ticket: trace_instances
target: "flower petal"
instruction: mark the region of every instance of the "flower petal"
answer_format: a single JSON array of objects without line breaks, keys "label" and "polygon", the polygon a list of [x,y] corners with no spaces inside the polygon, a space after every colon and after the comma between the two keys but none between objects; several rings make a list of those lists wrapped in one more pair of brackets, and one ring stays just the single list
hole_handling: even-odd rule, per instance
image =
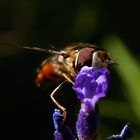
[{"label": "flower petal", "polygon": [[74,82],[73,88],[76,92],[78,99],[82,100],[81,101],[81,103],[85,103],[87,106],[87,102],[90,106],[94,107],[96,103],[100,98],[105,97],[109,87],[110,73],[108,69],[106,68],[99,69],[95,69],[92,67],[90,67],[84,66],[79,73],[75,79],[75,84]]}]

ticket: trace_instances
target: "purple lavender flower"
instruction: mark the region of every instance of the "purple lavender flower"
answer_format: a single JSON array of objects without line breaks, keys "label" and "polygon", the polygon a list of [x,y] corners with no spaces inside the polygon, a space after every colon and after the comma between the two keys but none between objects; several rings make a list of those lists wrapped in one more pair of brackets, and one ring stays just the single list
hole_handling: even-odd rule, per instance
[{"label": "purple lavender flower", "polygon": [[95,109],[90,112],[83,111],[82,108],[80,111],[78,117],[78,119],[76,123],[76,129],[79,140],[90,140],[92,139],[97,140],[95,139],[99,136],[98,135],[99,119],[98,106],[96,105]]},{"label": "purple lavender flower", "polygon": [[84,66],[86,67],[83,67],[75,79],[75,84],[73,85],[73,89],[75,90],[77,95],[81,102],[81,107],[76,125],[77,134],[79,139],[82,140],[96,139],[97,138],[99,122],[99,118],[98,107],[96,103],[98,102],[100,98],[105,97],[109,87],[110,83],[109,84],[110,77],[110,73],[108,69],[107,68],[97,69],[92,68],[94,67],[90,67]]},{"label": "purple lavender flower", "polygon": [[74,82],[73,88],[76,92],[77,95],[81,102],[83,111],[89,111],[94,110],[96,103],[100,98],[105,97],[109,87],[110,83],[109,84],[110,77],[110,73],[108,69],[107,68],[97,69],[92,68],[94,67],[90,67],[84,66],[86,67],[83,67],[75,79],[75,84]]},{"label": "purple lavender flower", "polygon": [[[97,69],[92,68],[94,67],[90,67],[84,66],[81,70],[75,79],[75,84],[74,82],[73,88],[76,92],[78,99],[80,99],[81,103],[81,107],[76,124],[76,128],[78,139],[79,140],[90,140],[94,139],[95,140],[98,138],[99,116],[99,111],[97,103],[98,102],[100,98],[105,97],[110,85],[110,73],[108,69],[107,68]],[[54,126],[56,130],[55,129],[54,136],[55,140],[73,140],[76,138],[75,137],[72,133],[71,129],[63,124],[63,115],[61,111],[57,109],[55,109],[53,116]],[[120,134],[116,135],[113,135],[107,138],[107,140],[125,140],[129,138],[133,135],[130,123],[127,123],[122,130]]]},{"label": "purple lavender flower", "polygon": [[113,135],[107,138],[107,140],[125,140],[132,137],[133,136],[133,132],[131,126],[131,124],[129,123],[127,123],[122,130],[120,134],[117,135]]},{"label": "purple lavender flower", "polygon": [[55,127],[54,138],[56,140],[75,140],[75,138],[73,134],[72,133],[71,129],[67,126],[63,125],[64,122],[63,121],[64,116],[63,115],[61,110],[57,109],[55,109],[53,115],[54,129]]}]

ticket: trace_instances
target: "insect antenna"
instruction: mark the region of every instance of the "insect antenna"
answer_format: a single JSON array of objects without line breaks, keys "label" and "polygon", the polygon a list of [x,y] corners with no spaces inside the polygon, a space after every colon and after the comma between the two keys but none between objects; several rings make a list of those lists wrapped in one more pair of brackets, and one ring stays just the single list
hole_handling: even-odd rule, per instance
[{"label": "insect antenna", "polygon": [[14,44],[0,42],[0,45],[14,47],[24,49],[36,51],[46,53],[55,54],[62,55],[66,55],[66,52],[62,51],[57,51],[49,49],[48,50],[46,49],[41,48],[37,47],[32,47],[21,45],[12,45]]}]

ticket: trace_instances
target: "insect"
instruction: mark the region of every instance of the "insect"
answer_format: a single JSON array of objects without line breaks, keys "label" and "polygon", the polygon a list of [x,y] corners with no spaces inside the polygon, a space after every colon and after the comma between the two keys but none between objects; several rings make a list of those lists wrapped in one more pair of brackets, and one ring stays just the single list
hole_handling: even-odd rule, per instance
[{"label": "insect", "polygon": [[66,118],[66,108],[61,105],[54,97],[58,90],[67,82],[74,84],[74,79],[80,70],[83,66],[91,66],[97,69],[103,68],[107,68],[109,65],[113,63],[113,62],[109,54],[104,50],[100,48],[98,48],[94,45],[86,43],[77,43],[65,47],[63,50],[58,51],[41,49],[42,48],[33,47],[33,48],[25,46],[15,46],[17,47],[26,49],[39,51],[52,54],[52,56],[43,61],[43,62],[40,67],[37,71],[37,75],[35,81],[38,86],[42,86],[46,84],[47,82],[56,81],[62,80],[63,82],[58,85],[50,95],[51,98],[58,108],[62,110],[64,115],[64,121]]}]

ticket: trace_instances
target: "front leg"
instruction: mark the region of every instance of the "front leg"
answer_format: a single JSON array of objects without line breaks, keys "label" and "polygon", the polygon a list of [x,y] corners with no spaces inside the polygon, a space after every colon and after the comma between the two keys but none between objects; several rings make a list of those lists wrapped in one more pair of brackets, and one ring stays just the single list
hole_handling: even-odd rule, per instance
[{"label": "front leg", "polygon": [[65,122],[67,111],[66,113],[66,108],[61,105],[54,97],[54,96],[57,92],[57,91],[61,89],[61,88],[67,81],[66,80],[64,81],[57,86],[53,91],[50,96],[52,100],[58,108],[62,110],[63,111],[63,115],[64,117],[63,122]]}]

